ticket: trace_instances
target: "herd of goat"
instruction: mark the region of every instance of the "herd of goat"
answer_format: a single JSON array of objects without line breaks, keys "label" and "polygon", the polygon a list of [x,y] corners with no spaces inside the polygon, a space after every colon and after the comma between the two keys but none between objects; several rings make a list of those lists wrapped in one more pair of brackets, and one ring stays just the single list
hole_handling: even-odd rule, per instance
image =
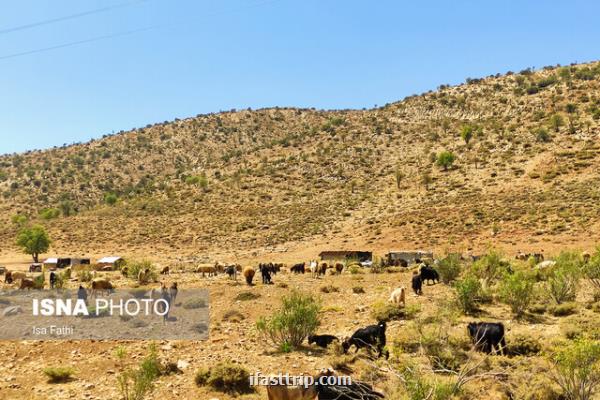
[{"label": "herd of goat", "polygon": [[[335,342],[341,343],[341,348],[345,354],[354,346],[356,352],[364,348],[370,353],[375,352],[378,357],[389,358],[389,353],[386,349],[386,321],[381,321],[376,324],[357,329],[350,337],[342,341],[336,336],[329,334],[313,334],[308,337],[308,344],[326,348]],[[476,349],[488,353],[498,352],[503,355],[506,347],[503,324],[495,322],[470,322],[467,326],[467,332]],[[330,264],[311,261],[307,263],[297,263],[288,268],[283,264],[271,263],[262,263],[257,266],[264,285],[273,284],[272,276],[284,270],[294,274],[310,273],[315,278],[328,274],[341,274],[345,268],[343,263]],[[368,385],[356,381],[351,387],[312,387],[319,399],[356,399],[355,395],[360,392],[361,399],[378,399],[384,396],[375,391]],[[212,265],[200,265],[193,270],[204,275],[212,276],[222,273],[235,280],[240,273],[244,278],[247,285],[252,285],[256,270],[252,267],[243,267],[238,264],[224,264],[216,263]],[[439,282],[439,274],[432,265],[417,260],[421,265],[413,271],[411,283],[414,294],[418,296],[423,295],[423,282],[429,284]],[[33,289],[33,280],[22,271],[4,271],[6,284],[20,281],[19,289]],[[279,387],[268,387],[268,394],[270,400],[305,399],[304,395],[294,396],[292,391]],[[89,284],[93,296],[99,291],[113,291],[113,284],[105,277],[94,277]],[[399,306],[405,306],[406,290],[403,286],[393,290],[388,301]],[[157,296],[167,296],[172,301],[177,294],[177,283],[173,283],[168,289],[163,282],[160,290],[154,289]],[[79,285],[78,297],[87,296],[86,290]],[[53,271],[50,274],[50,288],[58,273]],[[165,267],[159,271],[164,275],[170,274],[169,268]],[[141,270],[140,274],[149,274],[148,270]]]}]

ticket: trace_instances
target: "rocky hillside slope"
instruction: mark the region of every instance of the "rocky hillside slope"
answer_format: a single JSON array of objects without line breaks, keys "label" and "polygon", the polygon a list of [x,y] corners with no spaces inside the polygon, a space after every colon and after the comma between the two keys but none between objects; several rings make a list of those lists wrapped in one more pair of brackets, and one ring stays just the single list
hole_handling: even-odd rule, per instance
[{"label": "rocky hillside slope", "polygon": [[[327,111],[284,108],[230,111],[152,125],[81,144],[0,157],[0,242],[3,248],[14,249],[14,238],[21,224],[38,222],[47,226],[54,241],[54,251],[80,252],[101,251],[126,252],[144,248],[171,254],[213,253],[222,249],[257,250],[298,243],[364,246],[377,249],[403,246],[481,248],[489,244],[536,248],[553,242],[563,246],[600,240],[600,62],[470,79],[462,86],[449,86],[376,109]],[[450,152],[455,159],[451,165],[440,165],[440,153]]]}]

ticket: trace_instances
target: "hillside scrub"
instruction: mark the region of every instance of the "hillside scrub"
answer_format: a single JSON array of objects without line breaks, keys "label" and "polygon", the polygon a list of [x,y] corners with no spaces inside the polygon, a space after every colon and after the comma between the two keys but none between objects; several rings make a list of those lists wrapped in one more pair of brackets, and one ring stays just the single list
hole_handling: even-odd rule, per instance
[{"label": "hillside scrub", "polygon": [[282,297],[282,305],[280,309],[267,318],[263,317],[257,321],[256,326],[259,332],[269,339],[281,350],[298,347],[309,335],[315,332],[320,323],[320,319],[319,312],[321,308],[320,302],[315,299],[313,295],[296,291]]}]

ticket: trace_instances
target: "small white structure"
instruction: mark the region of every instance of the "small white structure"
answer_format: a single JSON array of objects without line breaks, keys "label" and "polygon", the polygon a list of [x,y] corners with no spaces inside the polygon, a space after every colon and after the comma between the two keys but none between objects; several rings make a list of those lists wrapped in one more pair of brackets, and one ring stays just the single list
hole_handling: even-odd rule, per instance
[{"label": "small white structure", "polygon": [[109,266],[113,269],[118,269],[123,265],[125,261],[122,257],[118,256],[107,256],[109,257],[104,257],[98,260],[97,263],[99,267],[105,267]]}]

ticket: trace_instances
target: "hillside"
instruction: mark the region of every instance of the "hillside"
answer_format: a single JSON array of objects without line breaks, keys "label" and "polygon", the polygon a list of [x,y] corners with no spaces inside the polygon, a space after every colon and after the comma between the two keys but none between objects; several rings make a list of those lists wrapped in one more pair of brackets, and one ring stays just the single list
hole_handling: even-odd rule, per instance
[{"label": "hillside", "polygon": [[[297,255],[315,256],[315,248],[359,246],[380,250],[403,246],[442,249],[450,247],[479,251],[490,245],[513,249],[551,249],[555,245],[584,247],[600,240],[600,62],[470,79],[464,85],[439,89],[376,109],[327,111],[285,108],[232,111],[167,122],[112,135],[87,143],[0,157],[0,240],[2,251],[15,252],[14,238],[19,228],[13,217],[19,214],[47,226],[54,241],[51,253],[147,253],[173,256],[203,254],[212,257],[258,258],[278,249],[288,250],[287,258]],[[457,159],[447,171],[436,164],[436,156],[445,150],[453,153]]]}]

